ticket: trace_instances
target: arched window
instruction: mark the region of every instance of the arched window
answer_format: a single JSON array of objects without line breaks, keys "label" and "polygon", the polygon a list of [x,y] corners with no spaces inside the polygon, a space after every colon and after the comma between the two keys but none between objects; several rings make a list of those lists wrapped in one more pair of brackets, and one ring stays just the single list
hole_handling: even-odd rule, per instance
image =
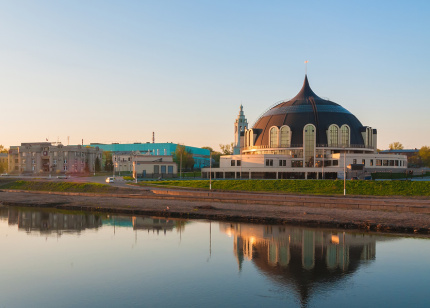
[{"label": "arched window", "polygon": [[304,138],[303,137],[304,145],[304,152],[305,166],[308,167],[314,167],[315,157],[316,130],[315,126],[311,124],[307,124],[304,128],[303,134]]},{"label": "arched window", "polygon": [[278,147],[278,128],[276,127],[272,127],[270,130],[270,146],[271,148]]},{"label": "arched window", "polygon": [[253,146],[253,140],[254,142],[253,135],[253,130],[251,129],[249,130],[248,131],[248,146]]},{"label": "arched window", "polygon": [[280,128],[280,147],[290,147],[291,139],[291,131],[289,127],[285,125]]},{"label": "arched window", "polygon": [[328,146],[331,147],[337,147],[339,142],[339,127],[335,124],[333,124],[329,126],[328,133]]},{"label": "arched window", "polygon": [[345,146],[350,146],[350,129],[348,125],[342,125],[341,130],[340,128],[341,134],[341,146],[347,147]]}]

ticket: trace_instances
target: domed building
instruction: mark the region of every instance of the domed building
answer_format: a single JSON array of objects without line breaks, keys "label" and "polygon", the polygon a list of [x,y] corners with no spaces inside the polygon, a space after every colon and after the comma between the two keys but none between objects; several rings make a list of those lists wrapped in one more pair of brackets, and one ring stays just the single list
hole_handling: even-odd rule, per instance
[{"label": "domed building", "polygon": [[[406,155],[377,155],[377,130],[369,126],[364,126],[355,116],[342,106],[329,100],[321,98],[312,91],[306,75],[303,86],[295,97],[287,101],[282,101],[264,113],[249,130],[242,106],[235,122],[235,138],[233,155],[222,156],[220,162],[220,168],[212,168],[213,178],[220,178],[334,178],[343,177],[344,173],[349,177],[364,177],[375,171],[381,171],[404,172],[407,167]],[[203,170],[205,176],[209,176],[207,168]]]}]

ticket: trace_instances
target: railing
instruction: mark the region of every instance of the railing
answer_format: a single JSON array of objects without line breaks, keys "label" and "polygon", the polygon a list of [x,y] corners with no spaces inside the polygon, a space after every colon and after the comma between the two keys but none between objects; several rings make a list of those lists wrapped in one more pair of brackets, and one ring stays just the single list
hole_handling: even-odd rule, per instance
[{"label": "railing", "polygon": [[[354,149],[352,148],[368,149],[373,150],[373,147],[366,147],[365,145],[359,144],[344,144],[346,145],[340,144],[334,146],[326,144],[316,144],[316,148],[329,148],[341,150],[344,149]],[[254,146],[250,146],[242,148],[243,151],[248,151],[264,149],[283,150],[288,149],[303,148],[303,144],[291,144],[290,146],[286,147],[271,147],[268,145]]]}]

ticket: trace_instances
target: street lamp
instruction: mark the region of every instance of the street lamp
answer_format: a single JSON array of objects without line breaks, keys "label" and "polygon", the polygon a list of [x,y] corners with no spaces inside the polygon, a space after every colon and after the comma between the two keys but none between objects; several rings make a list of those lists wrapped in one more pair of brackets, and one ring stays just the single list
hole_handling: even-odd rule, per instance
[{"label": "street lamp", "polygon": [[212,176],[211,171],[212,165],[211,152],[210,154],[210,191],[211,189],[211,183],[212,177],[211,174]]},{"label": "street lamp", "polygon": [[346,153],[345,155],[346,151],[344,148],[344,196],[346,196]]}]

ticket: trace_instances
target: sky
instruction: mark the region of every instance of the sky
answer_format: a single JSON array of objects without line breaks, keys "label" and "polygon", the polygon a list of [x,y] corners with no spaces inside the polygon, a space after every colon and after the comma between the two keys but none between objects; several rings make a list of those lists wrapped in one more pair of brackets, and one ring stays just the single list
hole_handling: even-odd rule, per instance
[{"label": "sky", "polygon": [[46,1],[0,0],[0,145],[19,145],[23,142],[58,141],[71,144],[108,143],[149,142],[155,131],[155,142],[171,142],[200,147],[209,145],[215,149],[234,140],[234,123],[242,103],[250,126],[274,103],[294,97],[300,91],[305,75],[305,60],[309,61],[307,71],[310,84],[316,94],[340,104],[356,116],[362,124],[378,129],[378,148],[385,149],[394,141],[401,142],[405,148],[419,148],[430,143],[430,97],[426,94],[430,84],[430,62],[428,54],[430,47],[430,1],[315,1],[193,0],[116,1],[102,0]]}]

